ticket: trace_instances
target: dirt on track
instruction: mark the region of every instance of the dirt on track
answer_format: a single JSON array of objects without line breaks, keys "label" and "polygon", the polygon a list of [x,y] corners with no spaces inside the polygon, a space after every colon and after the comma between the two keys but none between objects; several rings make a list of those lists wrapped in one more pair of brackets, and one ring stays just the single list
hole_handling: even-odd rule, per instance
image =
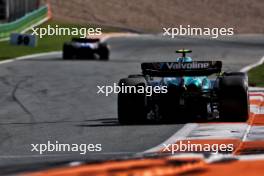
[{"label": "dirt on track", "polygon": [[264,0],[227,0],[223,1],[217,0],[197,0],[193,1],[179,0],[112,0],[51,0],[51,3],[55,19],[79,22],[84,23],[90,23],[108,25],[134,29],[146,32],[161,32],[163,27],[178,27],[180,24],[185,25],[190,25],[194,27],[233,27],[236,33],[264,33]]}]

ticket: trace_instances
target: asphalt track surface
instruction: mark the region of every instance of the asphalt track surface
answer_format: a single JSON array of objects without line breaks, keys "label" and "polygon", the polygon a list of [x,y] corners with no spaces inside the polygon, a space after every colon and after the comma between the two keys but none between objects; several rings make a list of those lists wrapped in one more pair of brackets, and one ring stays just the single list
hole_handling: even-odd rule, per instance
[{"label": "asphalt track surface", "polygon": [[[258,61],[263,56],[264,36],[245,36],[224,40],[215,40],[187,38],[170,39],[159,36],[143,35],[144,36],[115,38],[107,40],[111,47],[111,57],[109,62],[99,61],[75,60],[64,61],[59,54],[17,61],[0,65],[0,141],[0,168],[12,168],[21,164],[31,166],[38,163],[47,162],[51,163],[55,162],[73,160],[83,160],[90,161],[130,156],[156,146],[164,141],[180,129],[185,124],[119,126],[117,119],[117,95],[113,94],[107,97],[102,94],[97,94],[97,85],[111,85],[118,82],[120,78],[125,77],[130,74],[140,73],[140,63],[144,61],[172,61],[177,57],[174,51],[180,48],[186,48],[194,50],[192,55],[195,60],[222,60],[226,71],[237,71],[246,66]],[[81,156],[78,152],[69,153],[55,152],[40,155],[36,152],[31,152],[31,144],[47,144],[47,141],[71,144],[90,144],[102,144],[102,152],[91,152]]]}]

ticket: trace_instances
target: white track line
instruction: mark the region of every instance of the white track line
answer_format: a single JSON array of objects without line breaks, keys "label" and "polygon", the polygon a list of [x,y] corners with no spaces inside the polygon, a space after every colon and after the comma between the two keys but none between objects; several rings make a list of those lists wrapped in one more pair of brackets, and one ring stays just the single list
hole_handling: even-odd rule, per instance
[{"label": "white track line", "polygon": [[164,142],[156,146],[141,153],[140,154],[148,153],[152,153],[160,151],[164,148],[164,145],[162,144],[173,144],[180,140],[186,139],[186,138],[191,131],[195,129],[198,125],[197,123],[188,123],[190,124],[185,124],[181,129],[174,134],[168,139]]},{"label": "white track line", "polygon": [[247,72],[253,68],[254,68],[264,63],[264,56],[256,63],[252,64],[245,67],[240,70],[242,72]]},{"label": "white track line", "polygon": [[20,60],[31,59],[38,57],[50,56],[55,55],[59,55],[63,53],[59,51],[54,51],[52,52],[40,53],[36,54],[28,55],[15,58],[2,61],[0,61],[0,64],[4,64],[9,63]]},{"label": "white track line", "polygon": [[[264,63],[264,56],[256,63],[252,64],[245,67],[240,70],[242,72],[247,72],[252,69]],[[252,127],[251,125],[248,125],[248,128],[247,128],[243,138],[242,141],[242,142],[246,141],[249,133]],[[261,112],[260,107],[258,107],[256,108],[251,105],[250,108],[253,113],[259,113]],[[259,90],[263,91],[264,89],[264,88],[249,88],[252,89],[254,91],[261,91]]]},{"label": "white track line", "polygon": [[252,92],[264,92],[264,87],[249,87],[249,91]]},{"label": "white track line", "polygon": [[255,114],[264,114],[264,107],[261,107],[257,105],[250,105],[250,111]]},{"label": "white track line", "polygon": [[185,140],[208,140],[227,139],[240,139],[243,137],[244,133],[248,126],[246,123],[214,123],[210,124],[206,123],[201,123],[203,124],[200,124],[193,130],[191,132],[187,137]]},{"label": "white track line", "polygon": [[257,96],[253,95],[255,96],[250,96],[250,100],[255,100],[264,102],[264,96]]},{"label": "white track line", "polygon": [[111,33],[107,34],[106,32],[106,34],[102,36],[101,41],[102,42],[104,42],[110,39],[115,38],[123,37],[124,38],[135,37],[139,36],[139,34],[133,33]]}]

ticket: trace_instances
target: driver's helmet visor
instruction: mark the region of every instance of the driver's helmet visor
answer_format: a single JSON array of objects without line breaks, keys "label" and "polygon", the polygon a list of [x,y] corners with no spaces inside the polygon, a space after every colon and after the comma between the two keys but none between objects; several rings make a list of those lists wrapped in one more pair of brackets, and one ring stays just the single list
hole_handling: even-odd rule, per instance
[{"label": "driver's helmet visor", "polygon": [[180,57],[176,59],[176,62],[184,62],[182,63],[188,62],[192,62],[192,58],[190,57]]}]

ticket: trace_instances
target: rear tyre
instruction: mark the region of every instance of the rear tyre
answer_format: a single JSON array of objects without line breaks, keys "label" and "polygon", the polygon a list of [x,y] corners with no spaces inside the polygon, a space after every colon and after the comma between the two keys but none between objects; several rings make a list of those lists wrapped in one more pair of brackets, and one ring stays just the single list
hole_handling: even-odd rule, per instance
[{"label": "rear tyre", "polygon": [[110,53],[108,45],[104,43],[100,43],[99,46],[98,51],[99,59],[102,60],[109,60],[109,57]]},{"label": "rear tyre", "polygon": [[63,58],[64,60],[68,60],[73,58],[73,47],[70,45],[72,44],[66,43],[63,45]]},{"label": "rear tyre", "polygon": [[[128,125],[129,124],[141,124],[146,122],[147,109],[146,102],[146,97],[145,93],[124,93],[120,92],[118,95],[118,120],[120,124]],[[135,86],[137,91],[140,87],[142,90],[142,86],[144,89],[147,84],[146,80],[142,77],[137,77],[139,78],[129,78],[121,79],[119,83],[119,86]]]},{"label": "rear tyre", "polygon": [[229,73],[225,75],[221,78],[220,79],[219,86],[220,84],[219,95],[220,119],[224,121],[247,121],[247,120],[249,116],[249,107],[248,86],[248,79],[246,74],[244,73],[235,72],[233,73]]}]

